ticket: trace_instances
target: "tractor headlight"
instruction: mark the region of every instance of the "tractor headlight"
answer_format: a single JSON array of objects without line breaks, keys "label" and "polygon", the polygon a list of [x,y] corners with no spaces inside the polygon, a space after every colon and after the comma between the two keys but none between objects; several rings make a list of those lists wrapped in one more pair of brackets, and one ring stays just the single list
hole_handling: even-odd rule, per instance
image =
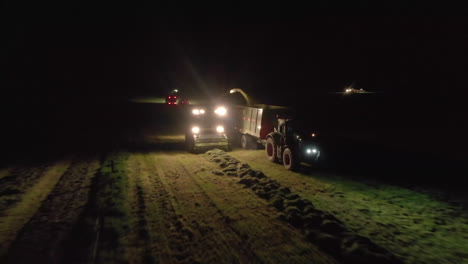
[{"label": "tractor headlight", "polygon": [[193,134],[198,134],[200,132],[200,128],[196,126],[194,126],[194,128],[193,126],[191,130]]},{"label": "tractor headlight", "polygon": [[216,129],[216,131],[219,133],[223,133],[224,131],[224,127],[220,125],[221,126],[217,126]]},{"label": "tractor headlight", "polygon": [[222,107],[217,107],[214,112],[218,115],[223,116],[225,116],[227,112],[226,108],[221,106]]},{"label": "tractor headlight", "polygon": [[311,154],[315,154],[319,151],[315,148],[307,148],[306,151],[306,153],[310,155]]}]

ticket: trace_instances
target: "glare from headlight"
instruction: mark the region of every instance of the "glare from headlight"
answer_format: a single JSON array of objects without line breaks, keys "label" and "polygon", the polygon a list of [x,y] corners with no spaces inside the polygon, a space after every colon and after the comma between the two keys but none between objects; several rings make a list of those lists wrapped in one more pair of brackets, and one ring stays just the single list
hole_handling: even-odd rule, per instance
[{"label": "glare from headlight", "polygon": [[192,112],[192,114],[197,115],[204,114],[205,112],[205,110],[203,109],[193,109]]},{"label": "glare from headlight", "polygon": [[198,134],[200,132],[200,128],[196,126],[194,126],[194,128],[193,126],[191,130],[193,134]]},{"label": "glare from headlight", "polygon": [[218,126],[217,125],[216,130],[218,133],[223,133],[224,131],[224,127],[222,126]]},{"label": "glare from headlight", "polygon": [[214,112],[219,115],[222,116],[226,115],[227,111],[226,108],[221,106],[222,107],[217,107]]},{"label": "glare from headlight", "polygon": [[308,154],[315,153],[313,154],[317,153],[317,149],[313,148],[315,149],[306,149],[306,153]]}]

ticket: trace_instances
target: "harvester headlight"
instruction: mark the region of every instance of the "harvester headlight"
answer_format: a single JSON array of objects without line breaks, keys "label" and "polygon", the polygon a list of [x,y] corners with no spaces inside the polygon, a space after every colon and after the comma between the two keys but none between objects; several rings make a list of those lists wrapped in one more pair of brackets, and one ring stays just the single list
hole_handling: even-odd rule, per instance
[{"label": "harvester headlight", "polygon": [[214,112],[218,115],[223,116],[225,116],[227,112],[226,108],[221,106],[222,107],[217,107]]},{"label": "harvester headlight", "polygon": [[217,126],[216,129],[216,131],[219,133],[223,133],[224,131],[224,127],[220,125],[221,126]]},{"label": "harvester headlight", "polygon": [[200,132],[200,128],[196,126],[194,126],[194,128],[193,126],[191,130],[193,134],[198,134]]},{"label": "harvester headlight", "polygon": [[192,112],[192,114],[197,115],[204,114],[205,112],[205,110],[203,109],[193,109]]}]

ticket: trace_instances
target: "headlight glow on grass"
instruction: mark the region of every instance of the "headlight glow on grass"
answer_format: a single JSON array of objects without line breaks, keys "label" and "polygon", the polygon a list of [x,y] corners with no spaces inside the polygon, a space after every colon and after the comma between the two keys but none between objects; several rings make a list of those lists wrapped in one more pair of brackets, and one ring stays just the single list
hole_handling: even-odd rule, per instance
[{"label": "headlight glow on grass", "polygon": [[194,128],[193,126],[191,130],[193,134],[198,134],[200,132],[200,128],[196,126],[194,126]]},{"label": "headlight glow on grass", "polygon": [[216,130],[218,133],[223,133],[224,131],[224,127],[222,126],[218,126],[217,125]]}]

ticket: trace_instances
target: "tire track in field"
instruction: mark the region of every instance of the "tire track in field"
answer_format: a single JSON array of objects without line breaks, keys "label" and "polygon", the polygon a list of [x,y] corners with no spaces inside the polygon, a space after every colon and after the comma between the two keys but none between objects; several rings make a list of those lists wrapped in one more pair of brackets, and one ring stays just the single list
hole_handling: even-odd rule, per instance
[{"label": "tire track in field", "polygon": [[64,256],[60,255],[66,251],[64,247],[64,241],[71,238],[67,237],[71,232],[84,208],[88,200],[91,182],[99,167],[99,160],[91,158],[83,161],[74,161],[62,175],[60,179],[48,196],[42,203],[39,209],[30,220],[22,229],[13,243],[8,253],[7,263],[59,263]]},{"label": "tire track in field", "polygon": [[141,261],[163,263],[197,263],[192,254],[188,250],[189,236],[185,231],[180,229],[180,222],[173,205],[171,195],[162,182],[160,176],[161,170],[157,168],[153,160],[146,154],[135,154],[130,158],[129,165],[132,169],[129,170],[132,189],[132,211],[133,221],[131,235],[131,243],[136,246],[145,243],[144,248],[138,251],[134,246],[131,253],[131,262],[138,263]]},{"label": "tire track in field", "polygon": [[187,154],[177,154],[177,158],[162,154],[160,155],[153,155],[153,159],[156,163],[163,182],[171,192],[172,200],[178,214],[178,228],[183,232],[185,232],[190,240],[189,247],[191,252],[190,255],[195,256],[200,261],[204,263],[261,263],[263,262],[252,249],[250,243],[244,239],[244,235],[232,225],[229,224],[229,219],[210,197],[193,177],[194,172],[190,172],[178,159],[191,158],[198,164],[206,162],[201,157]]},{"label": "tire track in field", "polygon": [[[253,193],[239,184],[237,179],[233,177],[219,177],[224,173],[218,170],[213,163],[204,158],[205,163],[202,169],[199,163],[194,164],[183,157],[178,160],[183,163],[188,171],[194,171],[194,178],[206,192],[219,208],[223,208],[224,214],[229,223],[245,242],[249,244],[249,248],[256,253],[263,262],[268,263],[336,263],[335,259],[321,250],[315,245],[310,244],[301,233],[284,224],[283,221],[278,220],[278,214],[270,205]],[[225,168],[228,172],[232,172],[231,167],[227,164]]]},{"label": "tire track in field", "polygon": [[[128,160],[129,186],[130,190],[129,197],[131,219],[130,224],[131,231],[129,234],[129,246],[128,250],[130,263],[153,263],[155,258],[162,249],[156,249],[154,245],[155,241],[154,235],[150,231],[151,227],[149,221],[148,221],[154,211],[149,211],[148,206],[153,206],[147,202],[157,202],[148,198],[149,180],[149,171],[145,164],[143,154],[132,154]],[[159,221],[156,225],[160,225]]]}]

